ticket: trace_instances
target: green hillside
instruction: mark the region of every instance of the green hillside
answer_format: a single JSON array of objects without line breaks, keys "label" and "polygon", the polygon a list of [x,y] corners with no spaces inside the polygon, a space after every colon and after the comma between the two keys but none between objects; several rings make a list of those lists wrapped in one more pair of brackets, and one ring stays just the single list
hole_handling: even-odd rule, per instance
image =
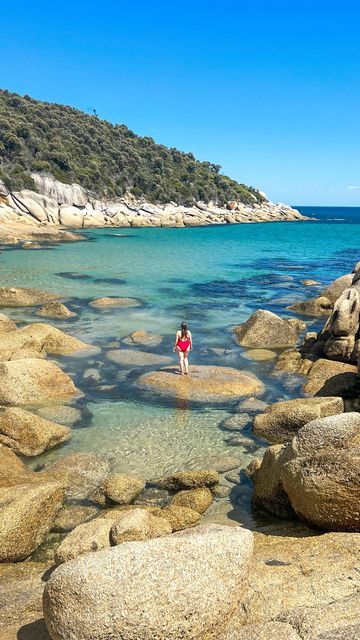
[{"label": "green hillside", "polygon": [[34,171],[50,173],[59,180],[66,183],[77,182],[96,196],[122,196],[128,191],[139,197],[144,197],[153,202],[165,202],[174,201],[180,204],[188,204],[201,200],[205,202],[212,200],[222,205],[231,200],[239,200],[245,203],[254,203],[254,195],[258,202],[265,200],[256,189],[238,183],[221,174],[219,165],[197,161],[191,153],[185,153],[155,143],[152,138],[137,136],[124,125],[115,125],[71,107],[39,101],[27,96],[22,96],[0,89],[0,177],[8,189],[34,188],[30,173]]}]

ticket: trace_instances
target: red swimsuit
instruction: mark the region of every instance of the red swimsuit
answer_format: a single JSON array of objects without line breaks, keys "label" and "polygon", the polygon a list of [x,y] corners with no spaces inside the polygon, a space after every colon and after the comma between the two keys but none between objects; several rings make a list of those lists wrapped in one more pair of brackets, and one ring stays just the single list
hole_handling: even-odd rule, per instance
[{"label": "red swimsuit", "polygon": [[177,341],[177,346],[181,352],[182,351],[184,353],[189,349],[190,345],[190,339],[188,338],[183,339],[181,336]]}]

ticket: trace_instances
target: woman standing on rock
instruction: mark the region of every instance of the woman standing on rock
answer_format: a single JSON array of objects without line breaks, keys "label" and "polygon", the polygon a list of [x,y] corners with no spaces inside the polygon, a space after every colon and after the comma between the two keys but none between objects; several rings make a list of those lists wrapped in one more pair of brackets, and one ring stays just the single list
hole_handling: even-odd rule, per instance
[{"label": "woman standing on rock", "polygon": [[180,371],[181,375],[188,375],[188,354],[191,349],[192,351],[192,336],[190,331],[186,323],[182,322],[181,325],[181,330],[176,331],[175,341],[173,351],[178,353]]}]

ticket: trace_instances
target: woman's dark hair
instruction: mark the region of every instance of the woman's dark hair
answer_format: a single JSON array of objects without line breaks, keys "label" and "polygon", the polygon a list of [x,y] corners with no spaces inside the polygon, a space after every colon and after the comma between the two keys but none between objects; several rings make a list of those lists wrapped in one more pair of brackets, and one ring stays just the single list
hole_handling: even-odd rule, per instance
[{"label": "woman's dark hair", "polygon": [[188,327],[186,323],[184,322],[182,322],[181,325],[181,336],[182,338],[186,338],[187,337]]}]

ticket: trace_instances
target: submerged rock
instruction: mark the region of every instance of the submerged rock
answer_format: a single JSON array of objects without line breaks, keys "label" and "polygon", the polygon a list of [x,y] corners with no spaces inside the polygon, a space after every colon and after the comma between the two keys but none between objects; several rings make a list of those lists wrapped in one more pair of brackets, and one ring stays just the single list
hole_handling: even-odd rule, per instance
[{"label": "submerged rock", "polygon": [[46,303],[55,299],[59,296],[48,292],[30,288],[8,287],[0,287],[0,306],[7,307],[11,307],[34,306]]},{"label": "submerged rock", "polygon": [[0,441],[1,443],[26,456],[36,456],[70,439],[71,435],[71,431],[68,427],[51,422],[37,415],[19,408],[9,408],[0,414]]},{"label": "submerged rock", "polygon": [[230,431],[241,431],[250,425],[252,420],[249,414],[245,413],[239,413],[226,418],[220,423],[220,427],[225,430]]},{"label": "submerged rock", "polygon": [[39,308],[36,312],[37,315],[55,318],[64,318],[75,317],[77,314],[71,311],[63,304],[57,301],[53,301],[48,303],[45,305]]},{"label": "submerged rock", "polygon": [[322,295],[322,296],[312,299],[297,302],[286,308],[290,310],[294,311],[303,315],[312,316],[319,316],[330,315],[332,311],[332,304],[328,297]]},{"label": "submerged rock", "polygon": [[51,529],[54,532],[68,533],[69,532],[79,525],[89,521],[96,517],[100,511],[96,507],[87,505],[64,505],[56,516]]},{"label": "submerged rock", "polygon": [[100,487],[110,472],[111,467],[109,459],[104,455],[93,453],[81,452],[83,453],[71,453],[46,466],[45,470],[58,478],[63,480],[66,484],[66,496],[68,500],[77,500],[87,498],[89,495]]},{"label": "submerged rock", "polygon": [[252,554],[252,534],[245,529],[212,525],[192,531],[141,542],[130,542],[96,554],[88,554],[58,568],[51,576],[45,588],[44,599],[44,615],[51,637],[61,640],[72,638],[79,640],[99,640],[104,637],[104,628],[109,637],[137,638],[137,640],[190,640],[194,638],[203,639],[227,618],[242,598],[244,581]]},{"label": "submerged rock", "polygon": [[118,349],[114,350],[108,351],[106,355],[109,360],[118,364],[132,366],[152,366],[169,364],[173,362],[173,358],[166,356],[146,352],[127,349]]},{"label": "submerged rock", "polygon": [[253,430],[256,435],[264,438],[273,443],[283,443],[292,439],[299,429],[312,420],[328,416],[342,413],[344,410],[344,403],[342,397],[317,397],[313,398],[299,398],[292,400],[278,402],[271,404],[263,414],[259,414],[254,418],[253,425]]},{"label": "submerged rock", "polygon": [[284,347],[295,345],[297,341],[299,332],[297,326],[269,311],[260,309],[253,313],[245,323],[234,328],[234,332],[240,344],[245,347],[264,348]]},{"label": "submerged rock", "polygon": [[355,412],[332,416],[311,421],[302,428],[287,447],[282,457],[281,479],[286,492],[296,513],[302,518],[320,528],[332,531],[360,531],[360,414]]},{"label": "submerged rock", "polygon": [[121,341],[125,344],[132,346],[132,345],[148,347],[155,347],[162,343],[163,337],[159,335],[142,330],[137,330],[132,333]]},{"label": "submerged rock", "polygon": [[220,402],[227,398],[232,398],[263,393],[264,389],[263,385],[257,377],[249,373],[231,368],[216,366],[207,366],[191,365],[188,376],[177,375],[177,367],[171,367],[143,374],[137,381],[138,387],[158,392],[159,394],[184,400],[189,400],[203,402]]},{"label": "submerged rock", "polygon": [[219,475],[217,471],[211,470],[190,470],[188,471],[184,471],[178,472],[170,476],[166,476],[153,481],[153,483],[156,487],[167,489],[171,491],[177,491],[185,489],[192,489],[200,487],[211,487],[219,483]]},{"label": "submerged rock", "polygon": [[56,422],[68,426],[72,426],[81,420],[81,411],[75,407],[63,405],[58,406],[52,406],[42,407],[36,410],[39,415],[48,420]]},{"label": "submerged rock", "polygon": [[133,298],[125,298],[107,297],[103,297],[94,300],[89,303],[92,307],[100,308],[123,307],[136,307],[141,305],[140,301]]},{"label": "submerged rock", "polygon": [[70,377],[54,364],[45,360],[28,358],[28,359],[11,361],[7,362],[0,362],[0,404],[5,405],[19,405],[36,406],[50,404],[57,401],[63,401],[69,399],[75,395],[77,391]]}]

